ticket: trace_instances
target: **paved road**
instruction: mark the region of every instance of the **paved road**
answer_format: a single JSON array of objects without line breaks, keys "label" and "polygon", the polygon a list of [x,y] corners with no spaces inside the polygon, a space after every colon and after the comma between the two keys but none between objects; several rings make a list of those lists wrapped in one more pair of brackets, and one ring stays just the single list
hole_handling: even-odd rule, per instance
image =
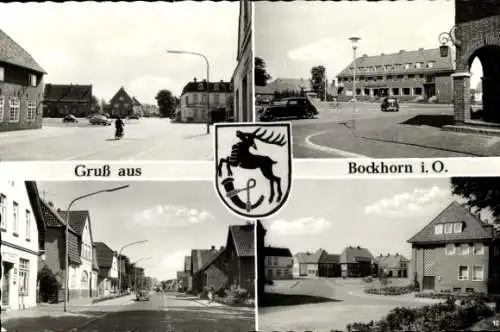
[{"label": "paved road", "polygon": [[[320,115],[315,119],[305,120],[292,120],[292,125],[294,149],[294,158],[338,158],[349,157],[364,156],[378,158],[417,157],[446,157],[467,156],[461,153],[456,153],[416,146],[364,139],[357,137],[352,130],[352,120],[354,119],[356,131],[383,131],[389,126],[401,123],[419,115],[430,116],[436,115],[443,116],[452,116],[453,112],[451,105],[401,104],[400,112],[381,112],[379,104],[373,103],[360,103],[356,105],[356,112],[353,112],[352,104],[344,103],[337,109],[324,104],[319,104]],[[335,148],[321,150],[311,145],[312,138],[327,132]]]},{"label": "paved road", "polygon": [[290,294],[327,297],[335,301],[329,302],[288,306],[270,307],[259,308],[259,323],[261,332],[282,331],[302,331],[329,332],[333,330],[344,331],[349,323],[360,322],[367,322],[383,318],[392,308],[403,306],[413,308],[435,303],[435,301],[424,299],[415,299],[408,295],[396,297],[381,297],[364,294],[363,288],[369,286],[359,280],[325,279],[302,279],[298,285],[291,284],[274,287],[268,291]]},{"label": "paved road", "polygon": [[120,140],[114,140],[114,126],[90,126],[87,119],[82,119],[76,124],[63,124],[61,119],[44,119],[43,129],[37,130],[28,130],[0,133],[0,160],[7,161],[54,160],[120,160],[124,161],[139,160],[193,160],[200,161],[213,159],[213,126],[210,135],[206,135],[206,124],[191,124],[171,123],[169,119],[147,118],[138,120],[129,120],[125,126],[125,136]]},{"label": "paved road", "polygon": [[255,315],[253,309],[228,307],[215,304],[207,305],[189,298],[180,297],[175,293],[170,294],[154,294],[149,301],[138,302],[128,299],[117,299],[105,304],[95,304],[90,306],[72,307],[71,311],[75,314],[58,317],[47,317],[12,319],[2,323],[8,332],[17,331],[21,332],[50,331],[78,332],[82,331],[97,332],[103,331],[110,332],[116,331],[125,332],[150,332],[170,332],[205,331],[209,332],[218,331],[222,332],[237,331],[245,332],[255,330]]}]

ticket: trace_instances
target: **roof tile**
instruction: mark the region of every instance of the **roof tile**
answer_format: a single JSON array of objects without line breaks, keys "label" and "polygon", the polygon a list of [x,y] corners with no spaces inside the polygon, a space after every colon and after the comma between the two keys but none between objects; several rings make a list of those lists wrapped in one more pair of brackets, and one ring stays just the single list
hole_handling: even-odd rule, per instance
[{"label": "roof tile", "polygon": [[37,72],[45,74],[45,70],[40,66],[28,52],[7,35],[4,31],[0,29],[0,62],[5,62],[14,65],[22,67]]}]

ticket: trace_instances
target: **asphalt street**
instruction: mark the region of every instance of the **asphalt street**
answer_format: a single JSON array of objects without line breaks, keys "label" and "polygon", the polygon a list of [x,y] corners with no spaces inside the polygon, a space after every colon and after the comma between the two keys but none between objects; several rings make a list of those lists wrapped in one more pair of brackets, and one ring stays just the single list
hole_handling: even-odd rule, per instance
[{"label": "asphalt street", "polygon": [[[340,104],[338,108],[331,107],[326,103],[317,104],[320,113],[315,119],[301,120],[292,120],[293,144],[294,158],[339,158],[364,156],[375,158],[404,158],[427,157],[448,157],[467,156],[467,154],[405,144],[359,138],[356,134],[363,131],[375,131],[382,132],[390,127],[418,117],[449,117],[453,115],[452,105],[407,104],[400,104],[400,112],[381,112],[379,103],[357,103],[354,111],[352,104],[346,103]],[[328,136],[318,140],[330,142],[327,144],[314,144],[321,135]],[[323,146],[330,147],[323,150]]]},{"label": "asphalt street", "polygon": [[2,323],[8,332],[16,331],[21,332],[53,331],[76,332],[84,331],[95,332],[103,331],[108,332],[143,332],[168,332],[172,331],[181,332],[194,331],[221,332],[230,331],[247,332],[255,329],[255,314],[252,308],[237,308],[224,306],[217,304],[206,304],[179,294],[169,293],[171,294],[153,294],[150,301],[138,302],[130,298],[113,300],[100,304],[96,304],[78,307],[70,307],[71,314],[42,316],[29,318],[14,318]]},{"label": "asphalt street", "polygon": [[154,161],[165,160],[184,160],[207,161],[213,159],[213,125],[209,135],[206,134],[206,124],[195,124],[173,123],[168,119],[150,118],[143,118],[139,120],[128,120],[125,124],[125,136],[119,140],[114,140],[114,126],[91,126],[87,119],[79,119],[78,123],[63,124],[61,119],[45,118],[42,129],[36,130],[26,130],[0,133],[0,161],[23,161],[40,160],[44,161],[65,160],[104,160],[119,161],[150,160]]}]

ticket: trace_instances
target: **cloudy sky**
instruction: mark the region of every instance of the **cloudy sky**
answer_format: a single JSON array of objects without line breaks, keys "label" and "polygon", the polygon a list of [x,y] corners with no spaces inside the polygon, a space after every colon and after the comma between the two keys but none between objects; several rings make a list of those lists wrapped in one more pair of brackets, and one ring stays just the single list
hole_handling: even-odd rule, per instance
[{"label": "cloudy sky", "polygon": [[184,1],[179,3],[145,2],[125,3],[70,2],[64,3],[18,3],[0,4],[0,28],[31,54],[47,73],[45,83],[74,84],[93,84],[94,94],[109,101],[121,86],[143,103],[155,103],[154,98],[159,89],[167,88],[179,96],[184,85],[195,77],[204,78],[206,74],[205,60],[197,56],[165,54],[166,48],[204,53],[210,61],[211,80],[229,80],[236,65],[237,31],[239,4],[224,2],[198,2]]},{"label": "cloudy sky", "polygon": [[[439,46],[438,37],[441,32],[448,31],[454,24],[454,1],[443,1],[396,1],[368,2],[364,1],[318,2],[301,1],[287,2],[259,2],[255,4],[255,55],[264,59],[268,66],[268,70],[273,78],[310,78],[310,70],[313,66],[322,64],[326,67],[328,79],[331,80],[352,61],[352,45],[348,38],[355,35],[361,38],[357,54],[377,55],[381,53],[393,53],[403,49],[408,51],[420,48],[435,48]],[[475,86],[482,74],[480,65],[475,61],[472,71],[473,75],[471,87]]]},{"label": "cloudy sky", "polygon": [[[183,268],[184,256],[190,253],[190,249],[208,249],[213,245],[218,248],[225,245],[229,225],[244,224],[242,220],[235,217],[223,206],[216,194],[211,180],[202,182],[129,182],[129,188],[111,193],[106,193],[87,198],[76,203],[71,209],[78,210],[89,210],[91,218],[94,241],[104,242],[113,249],[118,251],[123,245],[136,241],[148,240],[148,243],[129,247],[123,251],[132,261],[151,256],[154,258],[142,262],[147,274],[162,280],[176,277],[176,271]],[[40,194],[48,201],[52,201],[56,207],[65,210],[70,200],[80,195],[103,189],[122,185],[125,183],[89,181],[85,182],[38,182]]]},{"label": "cloudy sky", "polygon": [[[399,179],[381,180],[346,179],[344,180],[295,180],[293,192],[286,205],[279,214],[263,223],[268,231],[267,244],[280,247],[287,247],[295,254],[301,251],[313,251],[322,248],[333,254],[339,254],[347,245],[367,247],[373,255],[392,253],[399,253],[410,257],[411,247],[406,241],[427,224],[452,201],[449,179]],[[460,202],[464,201],[455,197]]]}]

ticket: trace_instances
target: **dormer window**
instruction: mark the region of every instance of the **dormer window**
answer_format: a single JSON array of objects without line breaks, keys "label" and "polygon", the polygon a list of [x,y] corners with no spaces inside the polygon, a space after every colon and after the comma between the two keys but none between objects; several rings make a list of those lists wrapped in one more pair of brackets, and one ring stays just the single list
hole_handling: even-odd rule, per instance
[{"label": "dormer window", "polygon": [[405,70],[407,70],[411,69],[411,63],[406,63],[404,67]]},{"label": "dormer window", "polygon": [[0,81],[4,81],[5,73],[4,67],[0,67]]},{"label": "dormer window", "polygon": [[453,224],[449,223],[447,224],[445,224],[444,229],[444,233],[447,234],[452,234],[453,232]]},{"label": "dormer window", "polygon": [[419,69],[424,67],[422,66],[424,65],[423,62],[418,62],[415,64],[415,68]]},{"label": "dormer window", "polygon": [[461,223],[454,223],[453,226],[453,233],[460,233],[462,232],[463,224]]},{"label": "dormer window", "polygon": [[439,235],[443,234],[443,224],[437,224],[439,225],[435,225],[435,229],[434,233],[437,235]]}]

